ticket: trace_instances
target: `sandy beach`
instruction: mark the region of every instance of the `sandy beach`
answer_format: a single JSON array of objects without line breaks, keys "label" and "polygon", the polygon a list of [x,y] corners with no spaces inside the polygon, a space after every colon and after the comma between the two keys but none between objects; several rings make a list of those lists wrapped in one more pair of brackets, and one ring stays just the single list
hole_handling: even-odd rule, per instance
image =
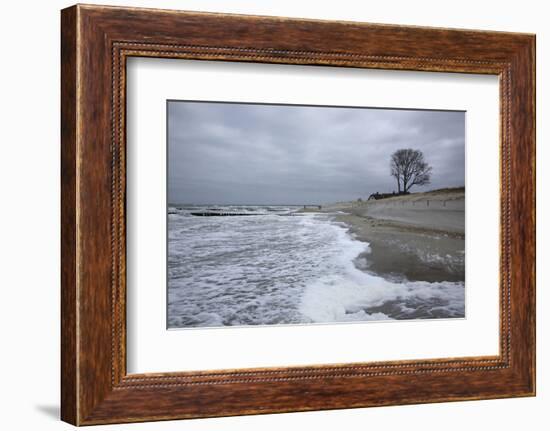
[{"label": "sandy beach", "polygon": [[465,246],[464,189],[446,189],[423,193],[415,193],[383,199],[358,202],[343,202],[322,207],[321,212],[337,213],[336,219],[347,225],[356,238],[369,243],[371,250],[358,260],[359,265],[364,264],[362,269],[390,279],[400,280],[436,282],[443,281],[464,281]]}]

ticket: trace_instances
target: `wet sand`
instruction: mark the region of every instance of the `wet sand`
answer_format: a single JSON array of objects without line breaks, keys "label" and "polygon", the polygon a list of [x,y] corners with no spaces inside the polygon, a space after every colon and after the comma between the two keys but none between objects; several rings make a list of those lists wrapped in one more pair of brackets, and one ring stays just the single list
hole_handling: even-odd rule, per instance
[{"label": "wet sand", "polygon": [[370,252],[358,258],[357,265],[362,269],[390,279],[401,280],[434,282],[445,281],[465,281],[464,188],[424,193],[418,193],[373,201],[340,203],[323,207],[322,212],[336,213],[336,219],[346,224],[357,238],[370,244]]}]

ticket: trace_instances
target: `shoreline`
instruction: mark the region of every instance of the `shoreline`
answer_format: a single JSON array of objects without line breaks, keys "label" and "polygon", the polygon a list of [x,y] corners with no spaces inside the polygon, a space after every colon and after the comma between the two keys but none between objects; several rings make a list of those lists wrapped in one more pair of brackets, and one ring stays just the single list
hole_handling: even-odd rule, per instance
[{"label": "shoreline", "polygon": [[361,254],[357,259],[366,264],[360,269],[391,280],[401,281],[450,282],[465,282],[465,273],[464,190],[452,190],[451,191],[420,193],[393,197],[376,201],[338,203],[326,206],[319,212],[334,214],[334,219],[345,224],[354,238],[369,244],[370,252]]},{"label": "shoreline", "polygon": [[[247,326],[251,325],[325,323],[394,319],[398,320],[464,318],[464,232],[445,230],[446,217],[428,227],[421,225],[436,212],[457,210],[448,201],[443,211],[432,202],[424,208],[419,205],[422,195],[414,195],[416,211],[401,211],[408,206],[397,199],[390,205],[386,202],[352,202],[330,205],[310,211],[265,211],[262,220],[254,221],[253,217],[224,217],[218,218],[186,217],[191,210],[179,211],[171,218],[176,235],[170,238],[176,245],[172,251],[173,264],[169,268],[169,323],[172,328],[191,327]],[[395,220],[382,219],[389,212]],[[217,205],[215,211],[230,211]],[[310,213],[305,217],[299,217],[300,213]],[[409,222],[397,221],[400,217]]]}]

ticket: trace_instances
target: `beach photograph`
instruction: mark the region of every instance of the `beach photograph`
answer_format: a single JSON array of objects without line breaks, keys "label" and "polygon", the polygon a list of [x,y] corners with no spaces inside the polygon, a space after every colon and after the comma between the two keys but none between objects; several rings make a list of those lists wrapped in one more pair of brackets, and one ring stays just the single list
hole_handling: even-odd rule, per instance
[{"label": "beach photograph", "polygon": [[299,325],[404,320],[465,318],[465,111],[457,111],[168,100],[167,113],[167,329],[278,325]]}]

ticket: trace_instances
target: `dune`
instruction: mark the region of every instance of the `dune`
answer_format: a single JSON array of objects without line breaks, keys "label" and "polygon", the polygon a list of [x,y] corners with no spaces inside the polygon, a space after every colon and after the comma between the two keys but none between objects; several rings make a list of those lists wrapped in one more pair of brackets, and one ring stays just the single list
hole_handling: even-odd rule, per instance
[{"label": "dune", "polygon": [[359,205],[355,205],[347,208],[352,214],[371,217],[380,220],[393,221],[405,225],[416,226],[432,230],[437,230],[450,233],[464,233],[465,227],[465,199],[464,189],[446,189],[448,190],[398,196],[385,199],[367,201]]}]

